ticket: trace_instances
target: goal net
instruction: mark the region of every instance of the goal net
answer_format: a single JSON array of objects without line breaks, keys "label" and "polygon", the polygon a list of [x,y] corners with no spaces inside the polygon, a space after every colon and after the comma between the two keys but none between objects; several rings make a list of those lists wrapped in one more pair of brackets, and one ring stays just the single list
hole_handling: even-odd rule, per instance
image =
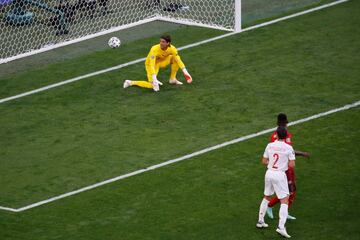
[{"label": "goal net", "polygon": [[234,29],[234,5],[235,0],[178,0],[174,1],[166,0],[0,0],[0,37],[1,41],[0,50],[0,64],[12,60],[44,51],[124,29],[156,20],[161,20],[193,25],[229,30]]},{"label": "goal net", "polygon": [[182,24],[200,26],[232,31],[240,31],[242,22],[246,25],[276,16],[321,3],[324,0],[0,0],[0,64],[55,48],[67,45],[153,21],[160,20]]},{"label": "goal net", "polygon": [[[212,0],[208,1],[202,0],[179,0],[175,3],[171,0],[163,0],[159,2],[156,13],[160,20],[176,22],[183,24],[203,26],[208,27],[225,30],[233,30],[235,23],[235,0],[224,0],[220,1]],[[240,5],[241,1],[238,1]]]}]

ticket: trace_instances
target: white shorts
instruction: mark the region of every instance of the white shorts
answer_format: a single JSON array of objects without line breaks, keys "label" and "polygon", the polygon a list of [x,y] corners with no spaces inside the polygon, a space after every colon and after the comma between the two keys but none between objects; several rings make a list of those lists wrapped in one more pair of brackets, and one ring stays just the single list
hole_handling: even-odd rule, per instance
[{"label": "white shorts", "polygon": [[285,172],[279,171],[267,170],[265,177],[265,186],[264,195],[266,196],[270,196],[274,194],[274,192],[279,199],[283,199],[289,195],[288,183],[287,178]]}]

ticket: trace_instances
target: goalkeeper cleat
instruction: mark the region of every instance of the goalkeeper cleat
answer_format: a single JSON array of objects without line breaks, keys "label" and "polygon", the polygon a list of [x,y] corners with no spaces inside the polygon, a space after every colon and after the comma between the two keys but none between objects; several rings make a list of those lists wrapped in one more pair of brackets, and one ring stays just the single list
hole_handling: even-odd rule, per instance
[{"label": "goalkeeper cleat", "polygon": [[288,214],[287,219],[290,220],[296,220],[296,217],[292,216]]},{"label": "goalkeeper cleat", "polygon": [[256,227],[259,228],[267,228],[268,226],[269,225],[264,222],[259,221],[258,223],[257,221]]},{"label": "goalkeeper cleat", "polygon": [[291,236],[287,233],[286,228],[283,229],[277,228],[276,231],[278,233],[282,236],[286,238],[291,238]]},{"label": "goalkeeper cleat", "polygon": [[125,80],[123,84],[123,87],[124,89],[130,87],[131,85],[131,81],[129,80]]},{"label": "goalkeeper cleat", "polygon": [[270,207],[268,207],[266,212],[268,217],[271,219],[273,219],[274,218],[272,208]]},{"label": "goalkeeper cleat", "polygon": [[184,84],[176,79],[172,79],[174,80],[169,80],[169,83],[175,85],[182,85]]}]

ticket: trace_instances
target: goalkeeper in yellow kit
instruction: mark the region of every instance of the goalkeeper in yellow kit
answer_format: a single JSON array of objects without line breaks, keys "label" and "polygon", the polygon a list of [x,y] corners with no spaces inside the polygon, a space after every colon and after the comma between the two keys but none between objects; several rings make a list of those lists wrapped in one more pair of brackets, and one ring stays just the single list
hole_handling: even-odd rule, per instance
[{"label": "goalkeeper in yellow kit", "polygon": [[182,70],[186,80],[189,84],[192,83],[192,78],[186,69],[184,64],[178,54],[177,50],[171,43],[171,36],[162,36],[160,39],[160,44],[154,45],[151,49],[147,57],[145,62],[145,66],[147,74],[148,81],[139,81],[125,80],[123,87],[127,88],[131,86],[135,86],[152,89],[156,92],[160,90],[160,85],[164,85],[156,78],[160,69],[160,68],[164,68],[171,64],[171,71],[169,83],[176,85],[180,85],[184,84],[176,79],[176,75],[179,69]]}]

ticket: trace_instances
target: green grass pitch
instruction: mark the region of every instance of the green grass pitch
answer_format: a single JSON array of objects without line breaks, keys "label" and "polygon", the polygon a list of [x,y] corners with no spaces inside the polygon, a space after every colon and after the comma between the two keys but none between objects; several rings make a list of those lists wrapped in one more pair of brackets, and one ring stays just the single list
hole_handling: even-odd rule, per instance
[{"label": "green grass pitch", "polygon": [[[136,65],[0,105],[0,206],[17,208],[116,176],[159,163],[235,138],[273,127],[277,113],[286,112],[292,121],[360,100],[360,1],[351,1],[338,6],[186,50],[180,53],[194,79],[194,84],[177,87],[165,85],[158,94],[145,89],[121,89],[124,78],[142,79],[146,76],[143,64]],[[270,228],[263,231],[254,228],[263,190],[264,169],[259,162],[269,136],[261,136],[180,163],[149,172],[87,192],[20,213],[0,212],[0,239],[180,239],[278,239],[275,230],[277,219],[269,222]],[[356,108],[292,127],[295,148],[312,152],[311,160],[297,159],[297,197],[290,211],[298,220],[287,223],[288,231],[296,239],[359,239],[359,170],[360,109]],[[144,57],[157,38],[149,38],[126,44],[116,51],[110,49],[79,58],[15,74],[10,74],[0,78],[0,94],[1,98],[139,58]],[[219,31],[188,27],[183,27],[171,32],[177,47],[221,34]],[[159,79],[166,82],[168,75],[167,71],[160,73]]]}]

